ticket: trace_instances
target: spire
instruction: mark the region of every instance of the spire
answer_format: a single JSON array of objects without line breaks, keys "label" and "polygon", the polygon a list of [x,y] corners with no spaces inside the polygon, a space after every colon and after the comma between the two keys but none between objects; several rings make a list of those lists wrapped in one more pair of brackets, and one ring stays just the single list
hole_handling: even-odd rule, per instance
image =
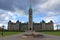
[{"label": "spire", "polygon": [[30,7],[31,9],[31,5],[30,3]]},{"label": "spire", "polygon": [[30,5],[30,9],[32,9],[31,3]]}]

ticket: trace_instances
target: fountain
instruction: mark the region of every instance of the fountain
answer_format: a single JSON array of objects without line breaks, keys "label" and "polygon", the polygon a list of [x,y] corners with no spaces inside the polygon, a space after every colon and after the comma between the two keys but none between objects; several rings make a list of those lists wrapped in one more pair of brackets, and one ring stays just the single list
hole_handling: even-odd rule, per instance
[{"label": "fountain", "polygon": [[25,34],[23,34],[22,38],[43,38],[44,36],[44,35],[36,33],[37,32],[30,32],[32,33],[27,34],[29,33]]}]

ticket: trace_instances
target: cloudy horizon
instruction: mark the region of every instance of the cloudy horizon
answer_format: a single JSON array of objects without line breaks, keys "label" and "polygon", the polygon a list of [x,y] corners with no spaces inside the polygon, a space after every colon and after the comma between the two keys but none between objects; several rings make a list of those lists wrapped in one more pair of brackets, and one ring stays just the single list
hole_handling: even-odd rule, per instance
[{"label": "cloudy horizon", "polygon": [[[60,18],[59,20],[60,16],[60,0],[0,0],[0,26],[4,25],[5,27],[6,28],[7,28],[7,24],[10,19],[12,22],[16,22],[18,20],[23,23],[24,22],[28,22],[28,16],[29,12],[28,12],[30,4],[32,5],[33,15],[33,21],[37,23],[41,22],[43,19],[45,22],[49,22],[51,19],[54,23],[54,25],[59,24],[60,26]],[[53,28],[56,29],[56,27]],[[38,20],[39,20],[39,21],[38,22]]]}]

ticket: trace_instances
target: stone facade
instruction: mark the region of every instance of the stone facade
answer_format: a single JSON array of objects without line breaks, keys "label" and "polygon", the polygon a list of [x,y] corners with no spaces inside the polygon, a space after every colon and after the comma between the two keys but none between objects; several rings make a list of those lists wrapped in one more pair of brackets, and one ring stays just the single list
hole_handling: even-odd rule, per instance
[{"label": "stone facade", "polygon": [[[22,23],[18,21],[15,23],[14,23],[10,21],[8,23],[8,30],[13,30],[24,31],[28,31],[28,23]],[[34,23],[33,21],[33,29],[34,31],[47,30],[53,30],[53,22],[51,21],[47,23],[46,23],[43,21],[39,23]]]}]

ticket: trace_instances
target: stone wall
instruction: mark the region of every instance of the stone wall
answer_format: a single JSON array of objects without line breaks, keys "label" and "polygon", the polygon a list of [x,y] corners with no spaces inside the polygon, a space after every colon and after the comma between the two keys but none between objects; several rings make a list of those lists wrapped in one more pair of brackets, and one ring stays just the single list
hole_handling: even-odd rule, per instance
[{"label": "stone wall", "polygon": [[20,29],[21,31],[25,31],[28,30],[28,23],[21,23]]},{"label": "stone wall", "polygon": [[[24,31],[28,31],[28,23],[22,23],[18,21],[16,23],[12,23],[10,20],[8,23],[8,30],[15,30]],[[46,23],[43,21],[44,22],[37,23],[33,23],[33,28],[32,26],[33,30],[37,31],[44,30],[53,30],[53,22]]]}]

